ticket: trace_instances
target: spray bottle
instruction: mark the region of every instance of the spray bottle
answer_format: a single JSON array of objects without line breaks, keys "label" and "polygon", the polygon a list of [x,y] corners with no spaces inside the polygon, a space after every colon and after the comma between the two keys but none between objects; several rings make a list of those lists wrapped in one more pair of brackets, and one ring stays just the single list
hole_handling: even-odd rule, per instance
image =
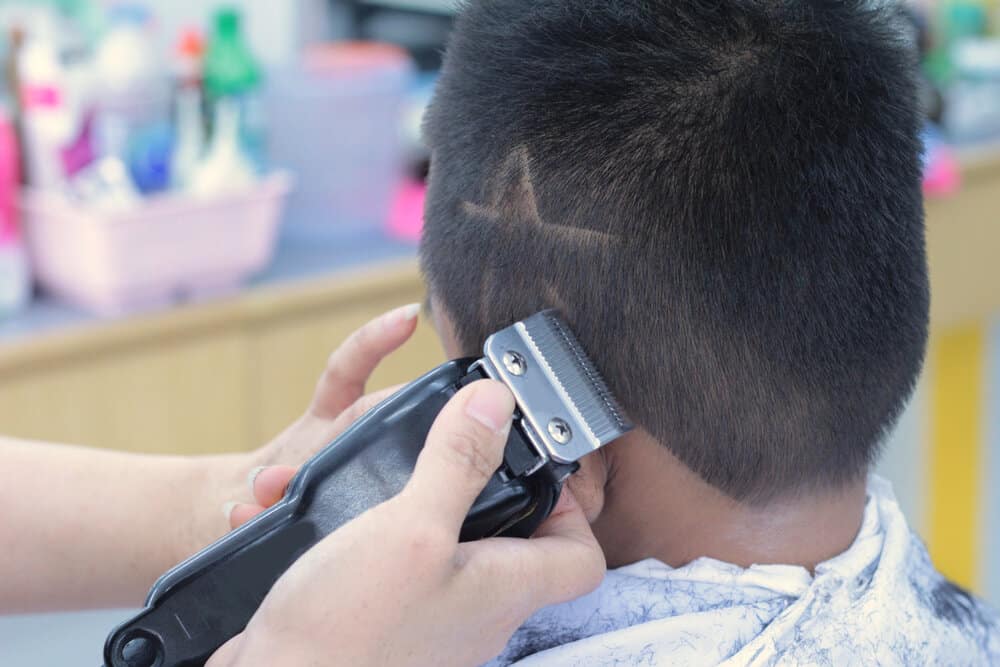
[{"label": "spray bottle", "polygon": [[241,15],[235,8],[221,9],[215,16],[213,33],[210,38],[204,62],[204,83],[207,96],[212,104],[227,98],[235,100],[239,108],[241,142],[249,156],[259,168],[263,164],[264,140],[264,115],[259,94],[261,78],[260,68],[243,36],[241,24]]},{"label": "spray bottle", "polygon": [[176,141],[171,162],[171,185],[175,188],[182,188],[188,186],[204,150],[204,137],[201,90],[203,71],[204,42],[198,30],[189,28],[182,33],[177,45],[175,67],[176,88],[175,109]]}]

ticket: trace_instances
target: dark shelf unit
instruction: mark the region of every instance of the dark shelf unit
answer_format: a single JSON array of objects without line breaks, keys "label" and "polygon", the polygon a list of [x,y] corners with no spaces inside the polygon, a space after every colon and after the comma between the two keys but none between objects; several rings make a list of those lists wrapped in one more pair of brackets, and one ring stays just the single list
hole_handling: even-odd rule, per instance
[{"label": "dark shelf unit", "polygon": [[334,5],[347,10],[350,37],[357,39],[371,39],[398,44],[409,50],[422,70],[439,69],[446,37],[452,26],[454,15],[454,3],[449,0],[330,0]]}]

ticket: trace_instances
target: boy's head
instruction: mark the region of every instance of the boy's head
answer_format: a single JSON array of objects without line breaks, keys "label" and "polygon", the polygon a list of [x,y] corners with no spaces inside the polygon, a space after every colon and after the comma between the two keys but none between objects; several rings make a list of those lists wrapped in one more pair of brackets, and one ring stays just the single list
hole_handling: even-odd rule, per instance
[{"label": "boy's head", "polygon": [[486,335],[548,306],[560,309],[633,419],[704,480],[739,501],[762,502],[787,493],[835,487],[862,476],[911,391],[924,354],[929,307],[922,214],[920,142],[913,55],[904,21],[895,9],[875,2],[804,0],[479,0],[467,5],[457,22],[426,129],[433,155],[422,262],[436,306],[447,313],[464,354],[477,354]]}]

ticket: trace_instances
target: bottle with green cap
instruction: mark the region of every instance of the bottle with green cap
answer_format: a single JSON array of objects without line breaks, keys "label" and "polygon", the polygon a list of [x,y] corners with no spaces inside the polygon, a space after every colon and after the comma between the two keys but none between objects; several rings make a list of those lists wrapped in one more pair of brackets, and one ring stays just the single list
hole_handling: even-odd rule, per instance
[{"label": "bottle with green cap", "polygon": [[240,13],[235,8],[223,8],[218,11],[215,16],[213,33],[210,40],[204,62],[204,76],[206,91],[214,99],[229,96],[241,96],[254,90],[260,82],[260,69],[242,34]]},{"label": "bottle with green cap", "polygon": [[241,141],[250,158],[259,166],[263,164],[264,124],[262,105],[257,94],[261,81],[261,69],[243,35],[241,15],[237,9],[228,7],[215,12],[213,29],[203,63],[204,85],[208,100],[217,107],[220,99],[235,99],[240,112]]}]

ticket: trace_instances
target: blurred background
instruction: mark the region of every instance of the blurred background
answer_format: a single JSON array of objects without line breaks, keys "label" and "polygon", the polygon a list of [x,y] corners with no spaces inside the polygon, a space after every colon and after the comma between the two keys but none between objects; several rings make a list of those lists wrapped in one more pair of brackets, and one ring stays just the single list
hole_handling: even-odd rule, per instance
[{"label": "blurred background", "polygon": [[[418,131],[456,6],[451,0],[250,0],[223,3],[193,0],[0,0],[0,434],[126,450],[188,454],[251,449],[265,442],[302,412],[328,353],[353,329],[381,311],[424,298],[415,260],[428,158]],[[892,480],[905,511],[942,572],[1000,605],[1000,302],[1000,1],[941,0],[909,3],[923,61],[926,154],[924,186],[933,295],[931,348],[919,389],[886,449],[880,471]],[[0,618],[0,664],[61,665],[98,655],[105,633],[125,615],[119,611]],[[374,388],[405,381],[440,362],[443,355],[430,328],[422,324],[415,339],[377,372]]]}]

